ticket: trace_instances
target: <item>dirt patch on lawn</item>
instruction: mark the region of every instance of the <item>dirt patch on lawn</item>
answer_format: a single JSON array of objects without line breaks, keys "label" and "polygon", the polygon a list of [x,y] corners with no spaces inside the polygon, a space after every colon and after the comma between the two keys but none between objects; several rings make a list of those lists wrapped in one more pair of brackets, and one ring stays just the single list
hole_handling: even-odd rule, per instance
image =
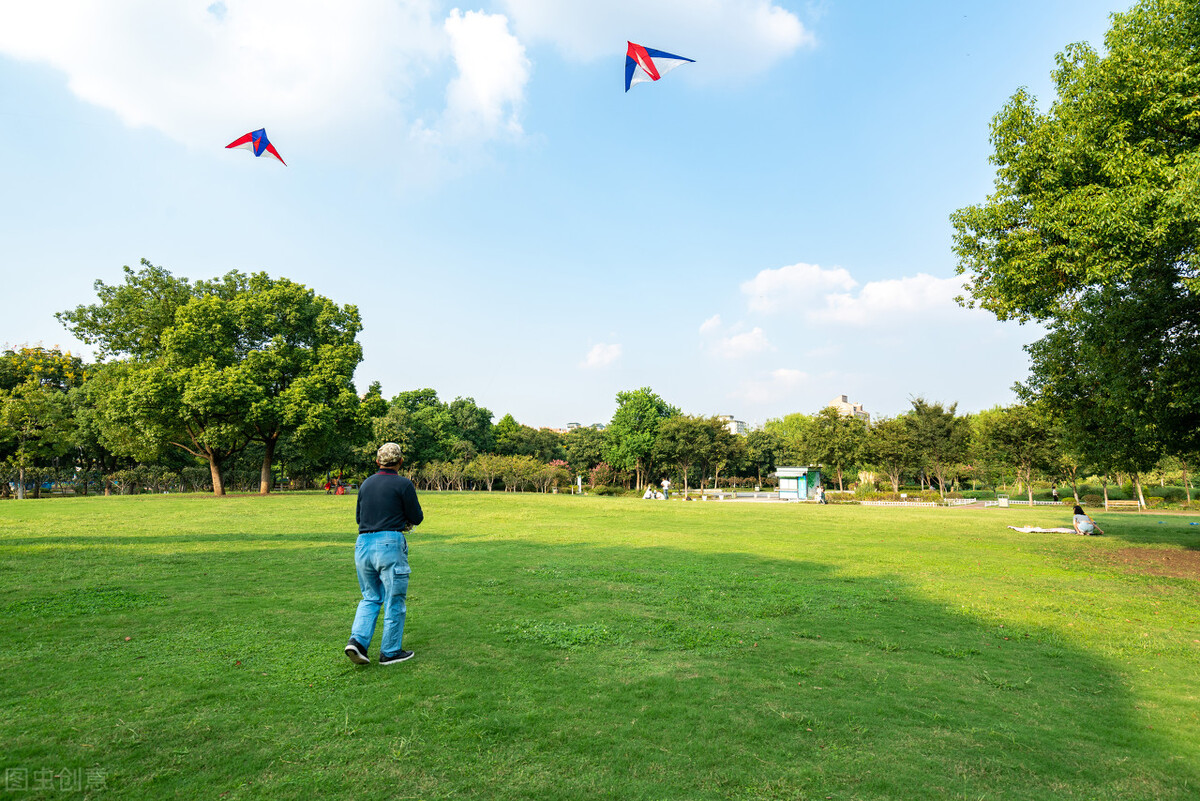
[{"label": "dirt patch on lawn", "polygon": [[1200,551],[1196,551],[1150,547],[1124,548],[1113,551],[1097,551],[1091,555],[1097,561],[1126,569],[1127,572],[1161,576],[1195,579],[1200,580]]}]

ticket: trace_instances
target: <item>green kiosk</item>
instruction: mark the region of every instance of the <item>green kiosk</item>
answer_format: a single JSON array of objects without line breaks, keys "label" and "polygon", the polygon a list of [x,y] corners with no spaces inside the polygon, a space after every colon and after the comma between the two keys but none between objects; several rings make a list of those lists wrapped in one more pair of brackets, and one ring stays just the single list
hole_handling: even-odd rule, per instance
[{"label": "green kiosk", "polygon": [[807,467],[777,467],[775,474],[779,480],[779,500],[790,500],[799,501],[814,500],[817,486],[821,483],[820,467],[811,466]]}]

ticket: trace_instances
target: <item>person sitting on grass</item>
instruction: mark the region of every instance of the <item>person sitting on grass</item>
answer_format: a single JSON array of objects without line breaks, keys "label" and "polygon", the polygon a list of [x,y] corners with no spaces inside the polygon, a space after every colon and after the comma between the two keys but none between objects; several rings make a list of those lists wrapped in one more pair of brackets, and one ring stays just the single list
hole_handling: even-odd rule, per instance
[{"label": "person sitting on grass", "polygon": [[1104,531],[1098,527],[1090,517],[1086,515],[1080,506],[1076,505],[1073,510],[1073,525],[1076,533],[1082,535],[1103,535]]}]

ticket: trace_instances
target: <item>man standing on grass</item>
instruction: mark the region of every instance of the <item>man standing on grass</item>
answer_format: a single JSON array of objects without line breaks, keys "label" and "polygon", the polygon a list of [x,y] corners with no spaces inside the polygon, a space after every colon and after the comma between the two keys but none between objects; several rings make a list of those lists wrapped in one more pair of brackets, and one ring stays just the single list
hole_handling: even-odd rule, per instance
[{"label": "man standing on grass", "polygon": [[355,664],[370,664],[368,653],[380,607],[385,611],[379,658],[380,665],[396,664],[412,658],[414,654],[401,648],[406,611],[406,598],[410,571],[405,533],[424,520],[413,482],[397,473],[402,461],[402,451],[397,443],[387,442],[378,449],[376,461],[380,471],[364,480],[358,491],[356,513],[359,532],[355,548],[355,563],[362,595],[352,627],[351,637],[345,649],[346,654]]}]

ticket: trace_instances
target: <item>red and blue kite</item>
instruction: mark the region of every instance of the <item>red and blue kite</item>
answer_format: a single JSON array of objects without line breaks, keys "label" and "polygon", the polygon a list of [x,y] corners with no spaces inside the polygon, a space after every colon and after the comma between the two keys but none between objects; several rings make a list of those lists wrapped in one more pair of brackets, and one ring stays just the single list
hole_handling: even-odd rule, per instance
[{"label": "red and blue kite", "polygon": [[286,166],[286,162],[282,158],[268,138],[264,128],[246,134],[227,145],[227,149],[245,149],[253,151],[256,157],[262,156],[264,152],[272,156]]},{"label": "red and blue kite", "polygon": [[625,91],[628,92],[632,85],[648,81],[656,81],[672,69],[684,63],[694,63],[694,60],[628,42],[625,75]]}]

